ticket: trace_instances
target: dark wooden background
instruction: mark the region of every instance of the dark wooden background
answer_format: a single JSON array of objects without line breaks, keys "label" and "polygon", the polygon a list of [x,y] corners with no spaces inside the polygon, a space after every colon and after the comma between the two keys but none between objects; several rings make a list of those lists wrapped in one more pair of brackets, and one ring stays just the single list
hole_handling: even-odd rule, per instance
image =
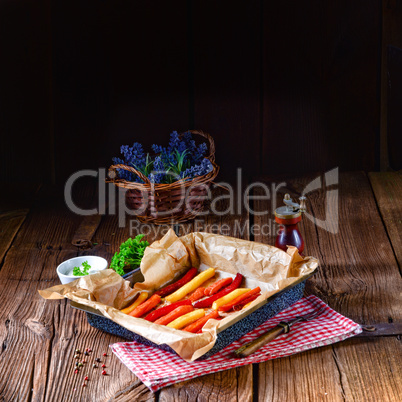
[{"label": "dark wooden background", "polygon": [[217,159],[222,168],[222,179],[233,178],[236,167],[242,167],[247,175],[280,173],[289,174],[325,170],[338,166],[343,170],[378,170],[380,155],[380,113],[382,26],[381,0],[278,2],[257,0],[241,1],[181,0],[177,1],[45,0],[16,0],[0,2],[0,47],[1,51],[0,80],[0,165],[3,181],[62,182],[77,169],[107,167],[119,151],[120,145],[139,141],[148,145],[166,142],[171,130],[202,129],[213,135],[217,145]]}]

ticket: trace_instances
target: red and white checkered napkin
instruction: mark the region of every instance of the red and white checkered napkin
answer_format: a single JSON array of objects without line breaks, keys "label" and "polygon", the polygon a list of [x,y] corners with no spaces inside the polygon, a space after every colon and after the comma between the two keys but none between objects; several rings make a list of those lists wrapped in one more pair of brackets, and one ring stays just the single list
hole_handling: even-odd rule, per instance
[{"label": "red and white checkered napkin", "polygon": [[[302,299],[287,309],[278,314],[224,349],[211,357],[201,361],[187,362],[177,355],[135,342],[118,343],[111,345],[112,350],[117,356],[148,388],[154,392],[169,385],[204,375],[244,365],[263,362],[268,360],[290,355],[317,347],[331,344],[345,339],[362,332],[360,325],[341,315],[333,310],[317,297],[312,295]],[[318,310],[324,307],[323,312],[313,320],[296,324],[288,334],[284,334],[269,343],[247,358],[239,358],[233,357],[233,351],[256,338],[282,321],[287,321],[301,315],[305,315]]]}]

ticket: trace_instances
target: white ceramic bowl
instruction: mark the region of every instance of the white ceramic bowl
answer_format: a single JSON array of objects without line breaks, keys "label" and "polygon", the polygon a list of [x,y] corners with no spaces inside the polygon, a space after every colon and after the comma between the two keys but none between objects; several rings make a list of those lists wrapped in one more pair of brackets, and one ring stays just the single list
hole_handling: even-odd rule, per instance
[{"label": "white ceramic bowl", "polygon": [[98,256],[79,256],[81,257],[76,257],[65,261],[58,266],[56,270],[60,280],[62,284],[66,284],[71,282],[82,277],[82,276],[67,275],[75,267],[79,267],[83,262],[87,261],[91,268],[91,269],[102,270],[106,269],[108,265],[108,261],[103,258]]}]

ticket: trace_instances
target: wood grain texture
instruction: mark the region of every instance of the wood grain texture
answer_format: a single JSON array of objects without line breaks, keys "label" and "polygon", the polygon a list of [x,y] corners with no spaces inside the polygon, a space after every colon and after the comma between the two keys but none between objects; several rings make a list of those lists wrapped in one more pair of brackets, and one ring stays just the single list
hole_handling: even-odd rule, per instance
[{"label": "wood grain texture", "polygon": [[397,172],[371,172],[369,176],[379,210],[400,268],[402,267],[402,239],[401,235],[402,231],[402,207],[401,203],[402,197],[402,174]]},{"label": "wood grain texture", "polygon": [[[383,38],[392,38],[399,34],[400,8],[397,1],[383,1],[382,15],[379,2],[374,0],[347,2],[269,3],[258,0],[242,1],[176,1],[173,7],[165,1],[143,2],[102,2],[91,0],[80,2],[45,1],[38,5],[29,0],[4,4],[0,21],[5,33],[0,41],[5,61],[2,65],[0,104],[3,112],[0,123],[4,139],[0,144],[0,166],[10,180],[51,178],[56,164],[57,179],[64,179],[80,168],[106,167],[118,153],[120,145],[140,140],[148,146],[155,142],[167,142],[166,137],[171,130],[204,129],[216,137],[218,162],[222,165],[222,177],[230,178],[235,168],[241,166],[249,173],[304,172],[327,168],[337,163],[344,169],[375,169],[378,158],[377,135],[379,128],[379,77],[386,74],[385,65],[380,73],[381,19],[383,15]],[[284,138],[304,157],[303,164],[296,158],[284,158],[278,148]],[[383,55],[388,42],[383,39]]]},{"label": "wood grain texture", "polygon": [[[79,169],[106,167],[112,165],[112,157],[120,156],[120,145],[142,142],[147,152],[151,152],[151,145],[155,143],[168,145],[169,135],[174,129],[180,132],[189,129],[188,43],[186,22],[187,18],[186,2],[182,0],[176,1],[174,7],[162,0],[151,3],[137,2],[119,2],[115,4],[90,0],[83,5],[80,1],[54,2],[52,9],[53,37],[54,45],[53,54],[55,121],[55,151],[58,178],[63,179]],[[74,148],[74,158],[64,150]]]},{"label": "wood grain texture", "polygon": [[51,70],[52,52],[51,29],[51,0],[43,0],[40,4],[31,0],[19,0],[15,2],[1,4],[0,23],[3,33],[0,39],[0,46],[4,59],[0,66],[0,130],[2,137],[0,144],[0,171],[2,172],[1,181],[19,182],[23,185],[33,182],[49,182],[51,177],[52,139],[53,133],[51,129],[52,113],[52,97],[51,93],[52,77]]},{"label": "wood grain texture", "polygon": [[191,17],[191,55],[193,62],[192,69],[193,79],[194,127],[198,127],[210,133],[215,138],[217,149],[216,159],[221,167],[220,179],[233,180],[235,170],[241,166],[246,175],[257,174],[260,168],[260,156],[261,127],[260,123],[261,73],[261,16],[260,1],[250,0],[246,2],[229,0],[214,1],[206,0],[202,2],[193,1]]},{"label": "wood grain texture", "polygon": [[346,400],[366,401],[370,401],[374,402],[379,401],[395,402],[399,401],[402,390],[402,372],[400,363],[402,358],[402,347],[400,337],[384,337],[367,340],[357,339],[351,339],[344,342],[333,345],[333,357],[339,370],[341,386]]},{"label": "wood grain texture", "polygon": [[196,400],[202,402],[212,401],[216,402],[225,401],[231,401],[252,402],[252,365],[234,369],[223,371],[213,374],[201,377],[181,383],[165,388],[160,391],[159,401],[163,402],[180,401],[192,401]]},{"label": "wood grain texture", "polygon": [[263,94],[262,117],[262,174],[309,172],[328,169],[337,165],[344,170],[369,169],[376,164],[375,141],[379,124],[379,102],[377,97],[379,72],[378,57],[380,50],[380,7],[376,0],[342,1],[327,3],[315,0],[307,3],[295,2],[263,2],[263,43],[262,48]]},{"label": "wood grain texture", "polygon": [[[120,226],[117,214],[104,216],[93,238],[94,248],[84,251],[72,246],[71,241],[82,221],[81,217],[68,211],[59,193],[50,191],[36,204],[20,229],[6,255],[0,274],[0,373],[0,401],[16,400],[149,401],[214,400],[218,401],[287,400],[337,400],[399,401],[402,381],[400,364],[402,353],[399,337],[392,336],[355,339],[253,366],[247,366],[201,377],[165,388],[153,395],[108,349],[108,345],[122,339],[90,327],[83,313],[70,307],[67,301],[44,301],[36,291],[59,283],[54,268],[62,261],[77,255],[95,254],[110,259],[120,244],[130,236],[146,231],[149,242],[161,237],[168,228],[132,224],[130,217]],[[339,233],[333,234],[312,224],[307,217],[303,218],[301,229],[307,245],[306,254],[318,256],[322,265],[319,271],[308,283],[308,292],[316,294],[341,313],[366,325],[392,321],[400,324],[399,297],[401,279],[397,262],[387,235],[391,238],[387,223],[383,225],[369,181],[364,173],[346,173],[340,175],[339,184],[331,187],[339,190]],[[181,235],[195,229],[205,230],[248,239],[250,218],[244,210],[232,215],[216,216],[211,213],[195,222],[179,226]],[[74,350],[90,347],[95,351],[88,359],[88,366],[96,356],[106,352],[107,377],[89,368],[74,375]],[[334,197],[323,188],[308,194],[308,212],[317,218],[326,219],[326,202]],[[280,190],[297,196],[316,175],[288,180],[270,180],[287,184]],[[94,185],[83,184],[75,189],[74,199],[83,207],[93,204]],[[252,200],[253,208],[266,210],[272,208],[271,200]],[[274,236],[253,231],[254,240],[272,243]],[[266,224],[273,216],[269,214],[251,218],[251,224]],[[223,197],[217,205],[222,211],[227,207],[227,201]],[[388,208],[386,204],[377,196],[378,209]],[[89,379],[87,387],[82,387],[83,378],[88,373]],[[215,195],[224,195],[223,190],[217,189]],[[284,194],[278,194],[277,206]],[[394,199],[387,194],[387,202]]]},{"label": "wood grain texture", "polygon": [[[153,394],[141,384],[134,375],[122,366],[109,349],[108,345],[122,339],[94,329],[87,323],[85,314],[71,308],[66,300],[58,301],[44,301],[36,291],[59,283],[55,269],[59,263],[78,254],[78,249],[70,244],[73,236],[80,224],[81,218],[66,210],[62,198],[47,195],[38,206],[34,208],[7,254],[0,276],[0,297],[3,303],[0,315],[0,363],[6,375],[0,377],[0,400],[84,400],[92,401],[95,395],[101,396],[97,400],[123,399],[154,400]],[[105,351],[109,354],[106,361],[108,376],[102,376],[98,368],[96,373],[91,372],[92,368],[84,369],[77,375],[74,374],[74,352],[77,347],[82,350],[89,346],[94,350],[94,354],[88,358],[88,366],[96,354],[101,356]],[[85,186],[77,195],[77,199],[90,199],[91,188]],[[86,388],[82,387],[83,379],[87,373],[90,379]]]},{"label": "wood grain texture", "polygon": [[[387,104],[386,102],[387,116],[386,130],[387,136],[387,153],[389,165],[387,166],[392,170],[402,170],[402,138],[401,134],[402,128],[402,119],[400,113],[402,106],[402,48],[388,45],[387,50]],[[401,21],[402,17],[402,13],[400,13],[399,18]]]},{"label": "wood grain texture", "polygon": [[[159,395],[159,401],[235,401],[248,402],[253,400],[253,369],[252,365],[248,365],[239,368],[228,370],[205,376],[200,377],[162,389]],[[248,224],[248,214],[243,209],[240,214],[226,214],[222,216],[218,216],[211,213],[206,216],[186,225],[186,230],[203,231],[246,239],[249,239]],[[222,197],[215,206],[218,211],[225,211],[228,207],[228,198],[223,197],[228,193],[218,187],[213,192],[214,197]]]},{"label": "wood grain texture", "polygon": [[[328,189],[339,189],[339,224],[337,233],[333,234],[315,225],[305,216],[299,225],[306,244],[305,254],[318,257],[320,261],[320,270],[307,282],[307,292],[315,294],[323,299],[334,309],[360,323],[401,321],[401,313],[399,305],[401,289],[401,280],[399,270],[378,211],[367,177],[364,173],[346,173],[339,176],[339,184]],[[278,398],[295,398],[309,400],[320,400],[325,396],[337,400],[397,400],[399,390],[393,386],[401,378],[396,362],[401,352],[401,345],[397,338],[391,337],[389,341],[381,338],[376,340],[358,339],[338,344],[315,351],[261,364],[259,371],[259,398],[269,397]],[[330,218],[326,214],[326,202],[336,201],[336,193],[327,192],[324,179],[322,188],[308,194],[307,210],[310,215],[323,220]],[[304,188],[317,176],[288,180],[282,191],[290,192],[294,196],[300,195]],[[265,378],[271,377],[281,382],[274,386],[265,383]],[[272,217],[253,218],[261,224]],[[289,372],[286,367],[292,368],[298,364],[300,369]],[[255,237],[256,241],[266,241],[265,237]],[[382,387],[371,386],[382,382]],[[330,222],[330,227],[334,228],[335,222]],[[310,368],[314,368],[314,374],[309,372]],[[279,394],[272,395],[272,389]],[[315,380],[309,385],[311,380],[313,375]],[[287,375],[278,375],[278,371]],[[387,388],[385,394],[383,388]]]},{"label": "wood grain texture", "polygon": [[22,210],[17,210],[9,212],[4,213],[0,215],[0,268],[4,257],[12,242],[19,229],[24,221],[27,214],[29,210],[27,208]]},{"label": "wood grain texture", "polygon": [[326,400],[335,401],[345,401],[345,396],[341,386],[340,373],[334,360],[331,346],[312,350],[304,353],[259,364],[258,375],[259,373],[258,396],[258,401],[281,401],[285,400],[312,401]]},{"label": "wood grain texture", "polygon": [[[402,49],[402,33],[400,27],[402,23],[402,13],[400,1],[396,0],[382,0],[382,33],[381,38],[382,42],[381,51],[381,108],[380,145],[380,167],[383,172],[390,166],[389,155],[390,152],[394,153],[397,149],[393,150],[390,146],[396,139],[389,144],[388,138],[390,134],[388,128],[389,109],[388,111],[390,77],[388,76],[389,70],[388,46],[391,45]],[[398,120],[398,114],[392,117]],[[400,105],[393,105],[400,110]],[[397,136],[399,131],[395,132]],[[393,162],[397,162],[395,159]]]},{"label": "wood grain texture", "polygon": [[2,265],[3,259],[18,231],[23,223],[40,188],[40,185],[32,183],[27,183],[26,185],[22,186],[17,183],[3,183],[0,183],[2,190],[2,195],[0,201],[0,270]]}]

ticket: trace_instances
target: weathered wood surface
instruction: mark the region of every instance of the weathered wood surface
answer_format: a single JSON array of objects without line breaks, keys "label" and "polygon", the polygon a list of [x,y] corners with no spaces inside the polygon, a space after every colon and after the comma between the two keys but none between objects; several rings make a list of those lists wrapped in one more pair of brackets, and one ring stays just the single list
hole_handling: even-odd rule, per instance
[{"label": "weathered wood surface", "polygon": [[[319,257],[321,270],[308,282],[307,291],[316,294],[336,310],[362,324],[374,324],[401,320],[400,298],[401,294],[401,276],[386,232],[379,215],[369,182],[364,173],[340,174],[339,186],[333,186],[328,189],[339,189],[339,219],[338,232],[333,234],[315,225],[305,216],[300,226],[306,243],[305,254]],[[371,339],[356,339],[322,348],[318,350],[265,363],[260,365],[259,400],[278,399],[319,400],[326,397],[332,400],[397,400],[402,391],[400,383],[401,376],[400,361],[402,357],[402,348],[397,337]],[[323,181],[323,188],[308,194],[308,212],[317,219],[326,219],[326,202],[336,202],[336,192],[328,193]],[[312,176],[287,181],[286,186],[281,192],[278,202],[287,191],[294,196],[300,195],[304,189],[316,176]],[[273,238],[269,236],[256,236],[254,240],[272,243]],[[259,224],[266,223],[267,216],[254,217]],[[263,208],[257,201],[257,209]],[[331,222],[330,227],[334,228],[335,222]]]},{"label": "weathered wood surface", "polygon": [[1,183],[2,195],[0,205],[0,268],[3,261],[4,256],[11,244],[16,234],[24,221],[35,196],[39,189],[39,185],[33,184],[28,184],[24,186],[7,183]]},{"label": "weathered wood surface", "polygon": [[[47,195],[31,212],[13,242],[13,246],[8,250],[0,274],[0,299],[2,303],[0,314],[0,363],[1,367],[0,384],[0,400],[8,401],[43,400],[95,400],[108,400],[112,399],[123,400],[128,396],[128,400],[154,400],[154,395],[127,369],[122,370],[122,365],[109,351],[108,345],[122,339],[101,332],[90,327],[83,313],[71,308],[66,300],[47,302],[40,297],[37,291],[59,283],[55,269],[59,263],[78,254],[78,249],[71,245],[71,240],[81,222],[82,218],[68,211],[59,193],[58,197]],[[90,380],[87,387],[82,387],[85,370],[78,375],[73,375],[74,351],[77,347],[82,350],[90,346],[94,351],[94,355],[109,352],[107,364],[108,376],[101,376],[99,369],[96,374],[88,369]],[[83,199],[89,199],[93,187],[78,195]],[[116,242],[123,239],[124,233]]]},{"label": "weathered wood surface", "polygon": [[398,262],[400,269],[402,268],[402,210],[401,206],[402,200],[402,172],[376,172],[369,174],[370,181],[374,192],[378,207],[389,237],[390,241]]},{"label": "weathered wood surface", "polygon": [[[19,230],[8,231],[4,262],[0,271],[0,389],[0,400],[71,400],[132,401],[215,400],[219,401],[284,400],[341,400],[396,401],[402,392],[400,363],[402,355],[400,341],[396,336],[354,339],[289,357],[201,377],[166,388],[153,395],[112,353],[107,358],[109,376],[89,373],[90,380],[87,387],[81,387],[84,371],[77,376],[73,375],[73,357],[75,348],[91,347],[96,353],[88,361],[108,350],[108,345],[122,339],[90,327],[84,313],[71,308],[67,301],[44,301],[36,291],[58,283],[55,267],[63,260],[81,254],[95,254],[110,259],[120,244],[130,236],[146,231],[149,242],[161,237],[168,228],[148,227],[127,222],[120,229],[117,215],[104,216],[93,238],[94,249],[81,250],[70,244],[83,219],[68,211],[60,197],[50,194],[35,205]],[[321,262],[321,269],[309,282],[307,291],[318,295],[332,307],[362,324],[371,325],[378,323],[401,322],[399,305],[401,277],[391,244],[395,251],[394,235],[386,221],[382,222],[369,181],[363,173],[340,175],[339,233],[333,234],[317,227],[305,217],[301,227],[307,245],[306,254],[317,256]],[[209,215],[180,227],[181,235],[193,230],[206,230],[273,244],[273,233],[265,235],[249,228],[253,224],[269,223],[273,215],[248,217],[246,213],[220,217]],[[308,212],[318,218],[325,219],[325,189],[309,193]],[[298,195],[314,176],[286,181],[287,191]],[[83,200],[83,205],[92,203],[93,188],[87,186],[78,191],[77,198]],[[253,200],[254,209],[271,208],[271,200]],[[224,210],[226,201],[222,200],[219,207]]]}]

